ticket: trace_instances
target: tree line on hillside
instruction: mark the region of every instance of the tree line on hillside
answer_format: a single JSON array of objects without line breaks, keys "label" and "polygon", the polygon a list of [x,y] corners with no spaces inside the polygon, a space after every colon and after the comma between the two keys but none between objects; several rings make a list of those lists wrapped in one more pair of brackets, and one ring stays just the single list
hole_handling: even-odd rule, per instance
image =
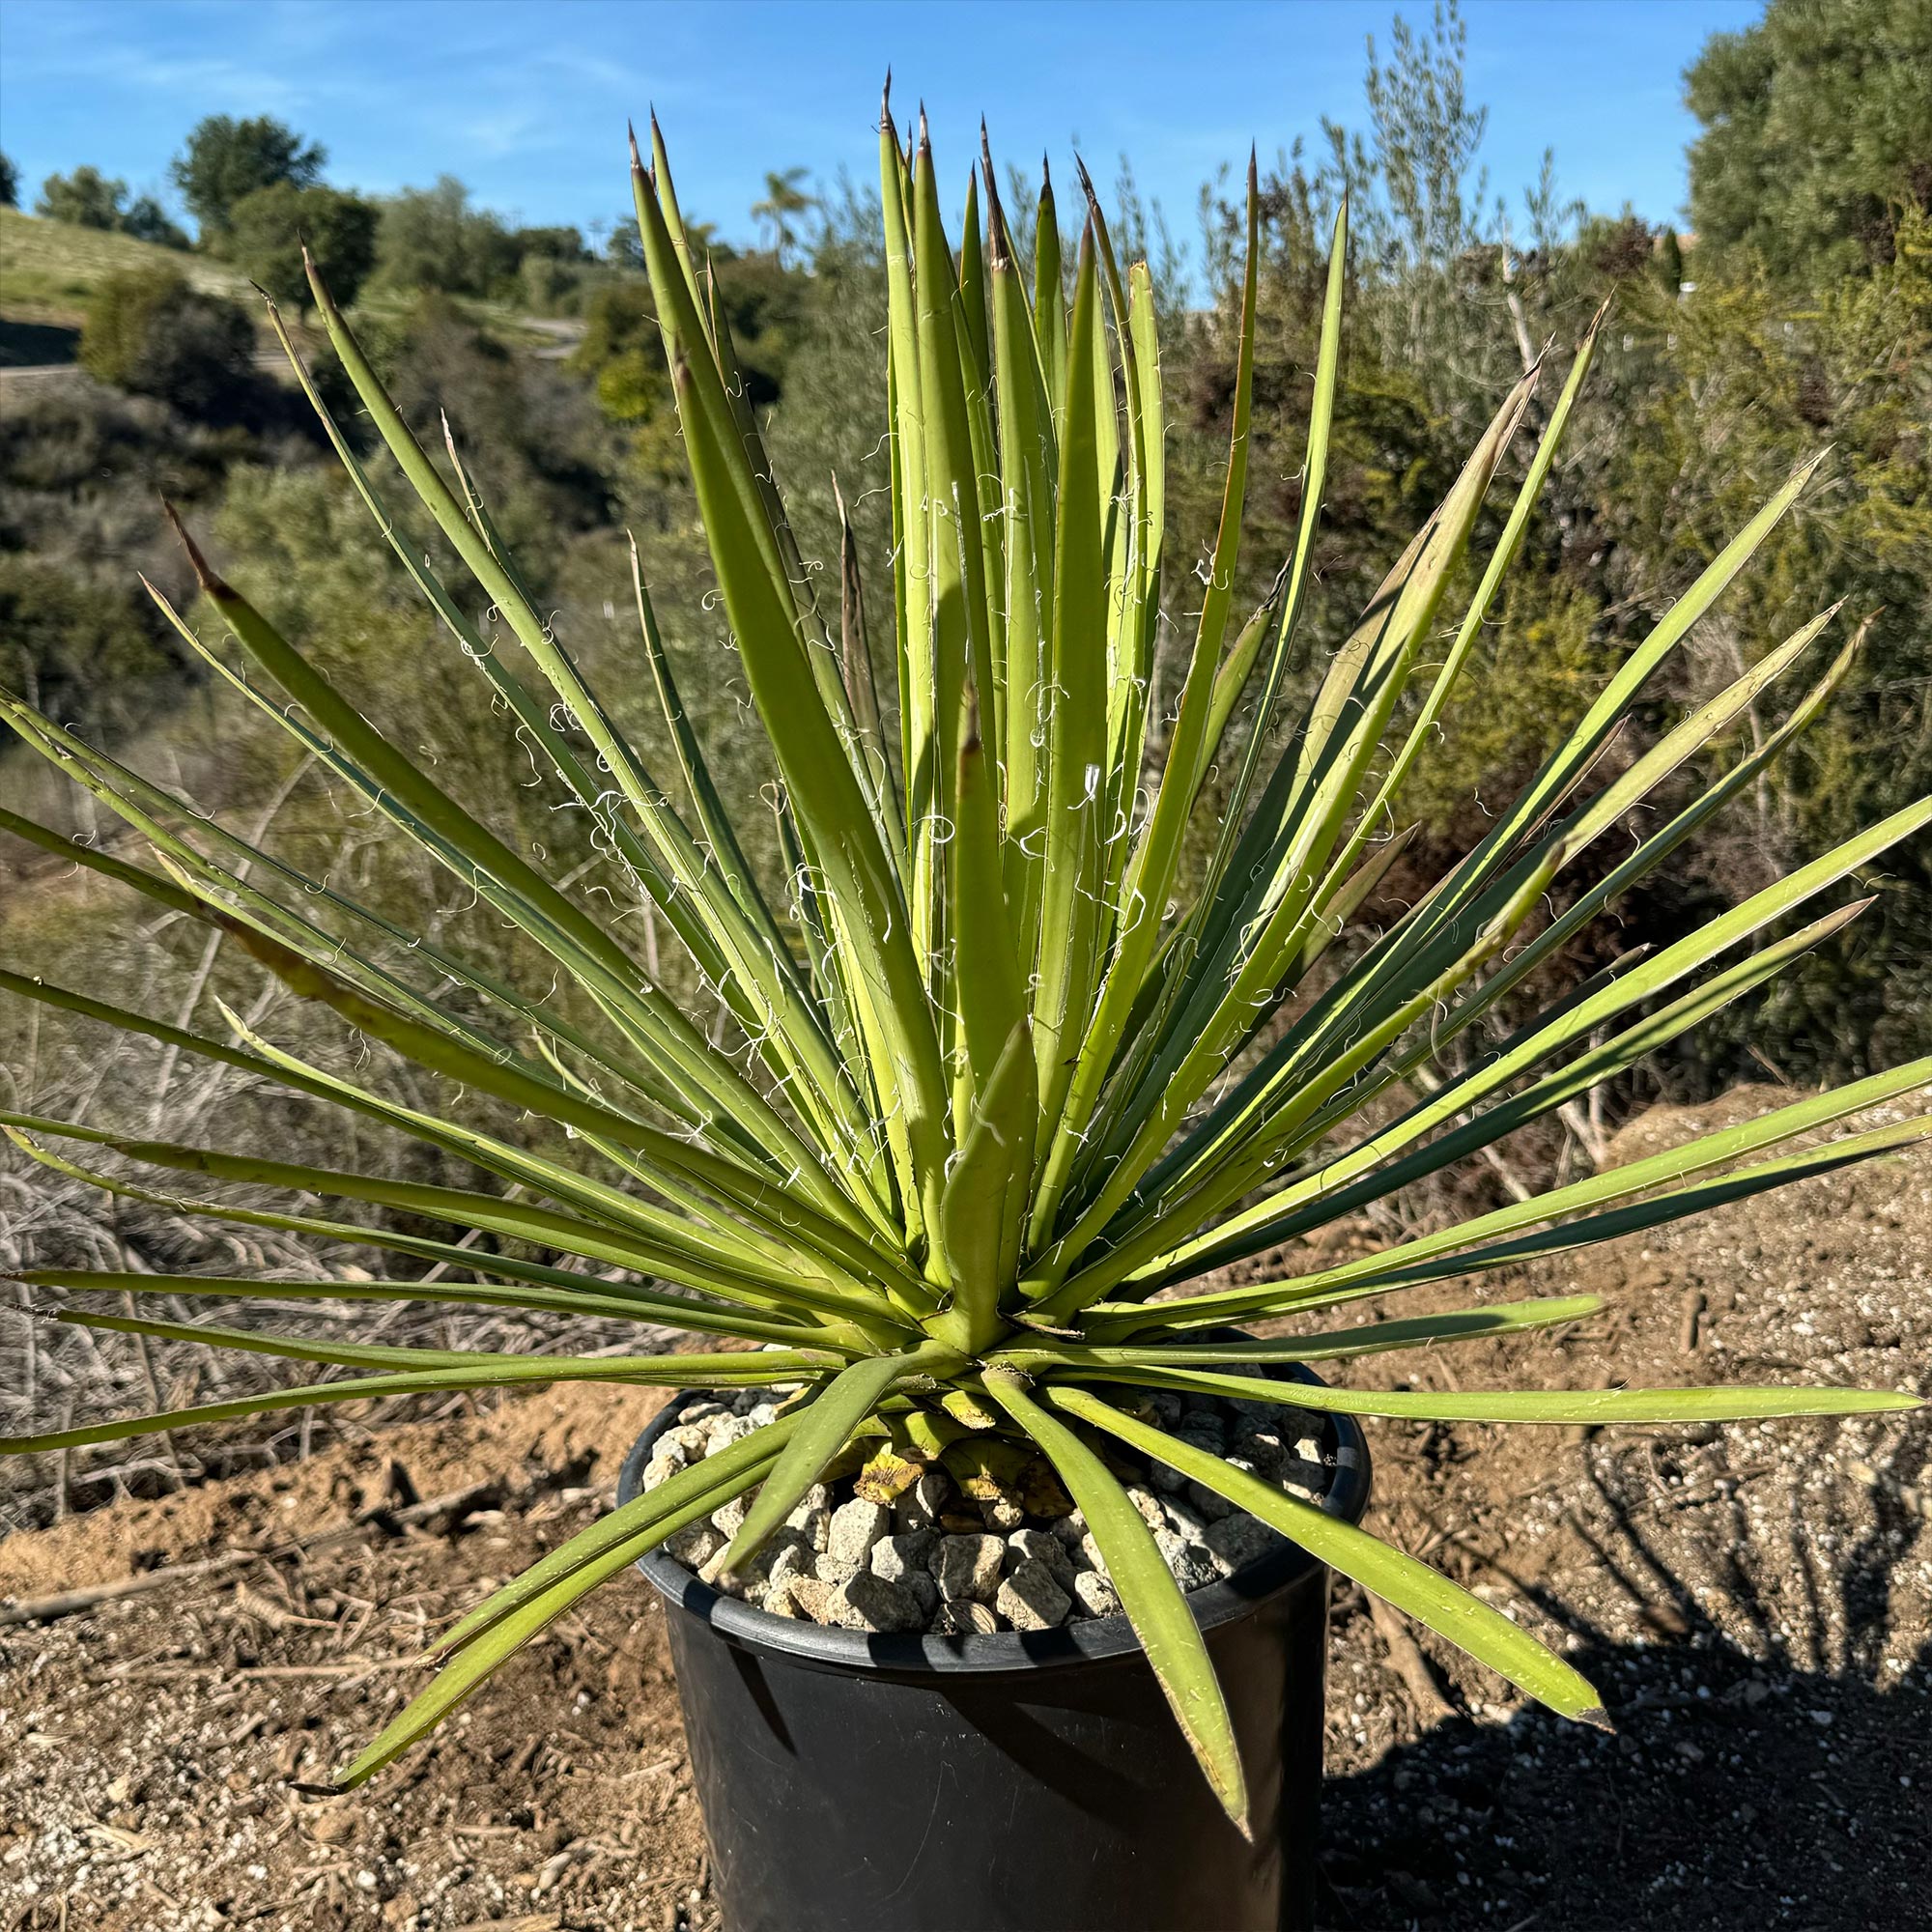
[{"label": "tree line on hillside", "polygon": [[[183,251],[193,249],[230,264],[282,301],[298,305],[308,299],[299,254],[305,242],[340,300],[351,303],[371,277],[393,291],[432,289],[459,297],[499,297],[541,314],[566,312],[576,287],[601,261],[575,226],[515,226],[471,204],[464,185],[452,176],[378,200],[330,185],[324,178],[327,151],[273,118],[216,115],[197,123],[169,167],[170,178],[197,230],[193,240],[151,195],[129,197],[128,184],[87,164],[44,180],[33,212],[44,218],[130,237]],[[18,180],[13,163],[0,155],[0,205],[17,205]],[[620,268],[627,264],[627,243],[617,239],[605,259]]]}]

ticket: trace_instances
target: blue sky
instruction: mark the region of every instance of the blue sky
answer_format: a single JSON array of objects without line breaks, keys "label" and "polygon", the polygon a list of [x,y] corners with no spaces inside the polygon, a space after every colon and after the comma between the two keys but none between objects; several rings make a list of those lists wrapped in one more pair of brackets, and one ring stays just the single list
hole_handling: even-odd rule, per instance
[{"label": "blue sky", "polygon": [[[925,99],[943,170],[964,178],[982,110],[1004,157],[1065,156],[1075,139],[1103,182],[1124,150],[1183,240],[1192,235],[1196,187],[1220,162],[1317,135],[1321,115],[1361,125],[1365,34],[1385,47],[1393,0],[0,0],[0,144],[18,165],[26,206],[45,174],[88,161],[169,201],[166,161],[201,115],[271,112],[328,148],[330,180],[376,194],[456,173],[482,202],[522,222],[588,224],[625,208],[624,119],[657,103],[687,210],[746,240],[765,169],[798,163],[829,183],[842,166],[870,175],[879,81],[890,61],[902,115]],[[1466,0],[1469,96],[1492,109],[1484,157],[1493,185],[1515,192],[1536,177],[1545,145],[1555,148],[1559,189],[1614,213],[1627,201],[1653,220],[1676,216],[1685,193],[1683,148],[1695,127],[1681,105],[1680,72],[1710,33],[1749,24],[1758,0]],[[1411,21],[1426,21],[1430,0],[1406,0]]]}]

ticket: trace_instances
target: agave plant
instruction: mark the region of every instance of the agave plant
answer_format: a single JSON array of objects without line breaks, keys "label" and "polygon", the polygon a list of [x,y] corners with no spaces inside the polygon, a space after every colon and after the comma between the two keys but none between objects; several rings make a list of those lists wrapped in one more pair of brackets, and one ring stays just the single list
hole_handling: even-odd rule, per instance
[{"label": "agave plant", "polygon": [[[952,248],[925,130],[903,148],[888,112],[879,144],[888,282],[894,639],[873,662],[847,525],[840,611],[820,611],[653,126],[650,166],[631,144],[637,217],[718,589],[779,779],[783,878],[759,876],[684,711],[640,570],[635,582],[643,655],[675,753],[679,797],[646,766],[532,601],[451,443],[446,469],[417,442],[312,269],[320,316],[383,447],[508,634],[490,636],[392,519],[380,478],[327,414],[291,334],[273,321],[351,477],[414,584],[596,831],[627,888],[676,934],[718,1009],[694,1018],[638,958],[621,924],[464,807],[189,546],[204,593],[252,669],[244,677],[157,596],[187,646],[527,941],[551,985],[512,985],[254,846],[11,696],[12,726],[126,820],[155,852],[150,870],[9,814],[7,827],[220,932],[369,1043],[541,1127],[519,1141],[394,1100],[268,1042],[224,1007],[230,1038],[212,1038],[14,974],[10,990],[381,1122],[503,1183],[431,1187],[10,1114],[6,1127],[34,1159],[128,1196],[438,1264],[421,1279],[277,1281],[43,1270],[20,1279],[71,1292],[486,1304],[639,1320],[765,1349],[577,1358],[363,1346],[67,1309],[62,1320],[272,1353],[364,1372],[240,1401],[6,1441],[8,1450],[48,1450],[273,1408],[567,1379],[719,1389],[795,1384],[778,1419],[608,1515],[475,1608],[441,1638],[442,1671],[338,1777],[351,1786],[388,1763],[583,1594],[742,1492],[753,1495],[726,1561],[742,1562],[858,1437],[917,1446],[964,1426],[1025,1439],[1080,1507],[1195,1755],[1236,1822],[1246,1806],[1230,1719],[1190,1608],[1116,1474],[1128,1448],[1204,1483],[1566,1716],[1603,1720],[1592,1687],[1529,1633],[1392,1546],[1153,1427],[1134,1390],[1228,1395],[1354,1416],[1537,1424],[1650,1424],[1907,1409],[1909,1396],[1803,1387],[1411,1393],[1258,1380],[1254,1372],[1575,1321],[1597,1304],[1573,1296],[1247,1339],[1240,1329],[1600,1243],[1903,1148],[1932,1132],[1923,1117],[1818,1141],[1817,1132],[1932,1082],[1924,1060],[1335,1266],[1177,1296],[1167,1293],[1359,1211],[1538,1121],[1756,987],[1858,916],[1857,901],[1776,937],[1774,928],[1932,819],[1932,800],[1898,812],[1660,952],[1627,956],[1507,1033],[1494,1016],[1577,932],[1749,786],[1846,676],[1856,637],[1755,748],[1548,916],[1549,886],[1796,670],[1835,612],[1821,614],[1618,770],[1605,755],[1623,720],[1806,484],[1795,474],[1629,655],[1575,729],[1476,845],[1408,910],[1337,947],[1401,850],[1400,809],[1519,550],[1592,357],[1594,326],[1538,423],[1526,474],[1488,556],[1469,557],[1484,497],[1548,371],[1525,374],[1348,636],[1314,640],[1303,626],[1335,398],[1347,226],[1335,221],[1295,547],[1264,608],[1234,624],[1254,369],[1257,259],[1254,181],[1225,494],[1172,718],[1154,753],[1149,698],[1160,614],[1195,601],[1197,573],[1167,558],[1161,379],[1150,270],[1119,264],[1092,186],[1069,283],[1049,185],[1025,286],[988,156]],[[449,1237],[149,1190],[55,1154],[53,1137],[222,1182],[273,1184],[446,1225]],[[1456,1039],[1481,1043],[1461,1072],[1432,1072]]]}]

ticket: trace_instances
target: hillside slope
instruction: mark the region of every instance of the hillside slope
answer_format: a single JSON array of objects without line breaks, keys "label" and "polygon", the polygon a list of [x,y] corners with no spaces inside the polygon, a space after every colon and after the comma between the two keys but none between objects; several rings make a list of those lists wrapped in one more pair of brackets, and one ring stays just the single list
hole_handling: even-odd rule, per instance
[{"label": "hillside slope", "polygon": [[246,279],[231,267],[204,256],[141,242],[125,235],[40,218],[14,209],[0,208],[0,317],[16,322],[78,326],[96,290],[111,275],[164,267],[184,275],[192,285],[210,293],[238,297],[248,295]]}]

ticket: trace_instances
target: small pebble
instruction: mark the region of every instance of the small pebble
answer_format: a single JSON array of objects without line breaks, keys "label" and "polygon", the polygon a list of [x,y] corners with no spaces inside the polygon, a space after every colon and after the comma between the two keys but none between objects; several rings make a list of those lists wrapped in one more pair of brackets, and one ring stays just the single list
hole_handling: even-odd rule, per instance
[{"label": "small pebble", "polygon": [[1185,1592],[1201,1588],[1219,1579],[1221,1572],[1208,1548],[1186,1539],[1166,1528],[1154,1530],[1154,1539],[1168,1567]]},{"label": "small pebble", "polygon": [[1076,1570],[1064,1545],[1047,1531],[1022,1527],[1009,1536],[1006,1563],[1009,1574],[1028,1561],[1043,1565],[1063,1590],[1071,1590]]},{"label": "small pebble", "polygon": [[929,1564],[932,1550],[938,1540],[936,1533],[929,1529],[921,1529],[884,1537],[871,1549],[869,1567],[874,1574],[893,1581],[903,1582],[909,1575],[916,1574],[930,1577]]},{"label": "small pebble", "polygon": [[902,1492],[894,1505],[895,1526],[901,1532],[935,1528],[941,1512],[948,1507],[953,1492],[952,1480],[943,1468],[932,1466],[924,1470],[909,1490]]},{"label": "small pebble", "polygon": [[1232,1513],[1235,1507],[1227,1498],[1198,1482],[1189,1481],[1180,1500],[1204,1522],[1215,1520]]},{"label": "small pebble", "polygon": [[814,1553],[802,1542],[787,1542],[769,1562],[766,1574],[767,1587],[773,1591],[779,1591],[795,1578],[814,1577]]},{"label": "small pebble", "polygon": [[841,1627],[870,1633],[894,1633],[923,1629],[925,1619],[917,1597],[909,1590],[866,1571],[856,1575],[834,1588],[826,1606],[826,1619]]},{"label": "small pebble", "polygon": [[822,1624],[831,1623],[830,1606],[838,1586],[822,1579],[807,1577],[799,1577],[791,1579],[787,1587],[788,1600],[795,1606],[793,1613],[807,1619]]},{"label": "small pebble", "polygon": [[855,1571],[868,1564],[872,1548],[891,1531],[892,1516],[889,1508],[856,1497],[833,1511],[830,1519],[827,1553],[838,1564],[849,1564]]},{"label": "small pebble", "polygon": [[823,1552],[829,1548],[831,1512],[829,1488],[822,1484],[817,1484],[809,1489],[785,1520],[787,1525],[799,1531],[815,1552]]},{"label": "small pebble", "polygon": [[1005,1548],[1004,1541],[995,1535],[947,1535],[938,1541],[929,1563],[942,1597],[952,1601],[966,1599],[990,1602],[999,1587]]},{"label": "small pebble", "polygon": [[1254,1518],[1243,1514],[1235,1514],[1208,1525],[1204,1537],[1206,1547],[1228,1575],[1268,1553],[1283,1541],[1279,1534]]},{"label": "small pebble", "polygon": [[664,1547],[670,1557],[695,1571],[699,1570],[725,1547],[725,1537],[707,1520],[700,1520],[668,1537]]},{"label": "small pebble", "polygon": [[1068,1515],[1056,1520],[1049,1524],[1050,1532],[1071,1551],[1078,1548],[1086,1535],[1088,1526],[1082,1512],[1077,1508]]},{"label": "small pebble", "polygon": [[1001,1488],[979,1499],[980,1514],[989,1531],[1005,1536],[1019,1528],[1025,1521],[1026,1512],[1018,1494]]},{"label": "small pebble", "polygon": [[1178,1498],[1168,1500],[1165,1511],[1166,1525],[1186,1542],[1199,1545],[1202,1541],[1206,1526],[1205,1520]]},{"label": "small pebble", "polygon": [[991,1605],[971,1600],[942,1602],[930,1627],[934,1634],[962,1635],[992,1634],[999,1629],[998,1617]]},{"label": "small pebble", "polygon": [[1076,1574],[1073,1583],[1073,1593],[1077,1608],[1090,1617],[1103,1617],[1120,1613],[1119,1598],[1111,1582],[1095,1571],[1083,1571]]},{"label": "small pebble", "polygon": [[755,1493],[754,1490],[733,1497],[713,1513],[710,1520],[727,1540],[733,1537],[743,1525]]},{"label": "small pebble", "polygon": [[1029,1559],[1020,1563],[999,1588],[994,1605],[995,1611],[1016,1630],[1039,1630],[1055,1627],[1065,1620],[1072,1603],[1044,1563]]},{"label": "small pebble", "polygon": [[1305,1500],[1320,1501],[1328,1487],[1329,1473],[1321,1463],[1297,1456],[1285,1463],[1275,1478],[1279,1486],[1299,1495]]}]

